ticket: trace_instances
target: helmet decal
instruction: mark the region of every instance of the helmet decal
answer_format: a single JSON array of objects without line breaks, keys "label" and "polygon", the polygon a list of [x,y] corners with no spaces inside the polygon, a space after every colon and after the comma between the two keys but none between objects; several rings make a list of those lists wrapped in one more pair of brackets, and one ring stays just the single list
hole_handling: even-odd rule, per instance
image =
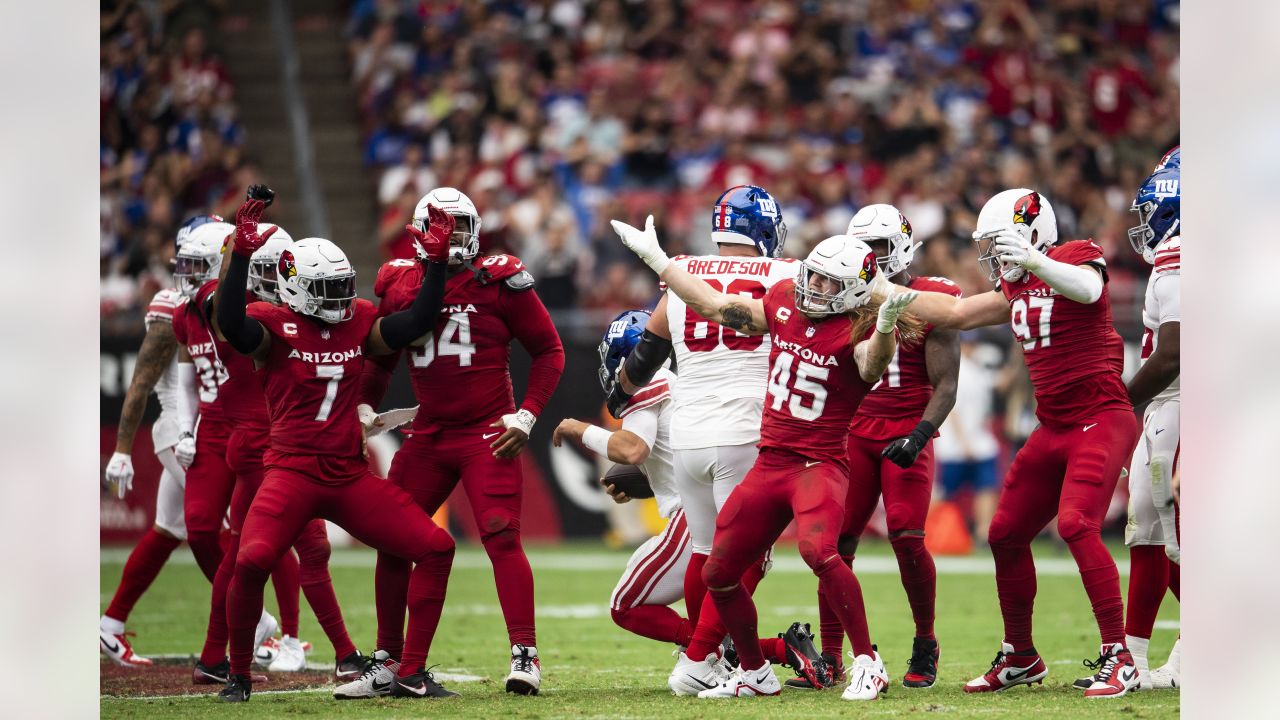
[{"label": "helmet decal", "polygon": [[293,278],[297,275],[297,271],[293,255],[291,251],[285,249],[281,254],[278,266],[278,274],[281,279]]},{"label": "helmet decal", "polygon": [[1028,194],[1018,199],[1014,204],[1013,223],[1031,226],[1040,215],[1041,209],[1040,196],[1038,192],[1033,191]]},{"label": "helmet decal", "polygon": [[876,256],[874,252],[867,253],[862,262],[862,267],[858,275],[859,279],[865,282],[869,282],[875,277],[878,266]]}]

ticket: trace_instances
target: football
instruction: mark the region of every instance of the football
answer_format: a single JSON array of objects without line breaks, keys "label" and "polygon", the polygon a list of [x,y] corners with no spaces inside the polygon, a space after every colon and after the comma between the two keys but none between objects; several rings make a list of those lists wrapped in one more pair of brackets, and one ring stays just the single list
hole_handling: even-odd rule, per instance
[{"label": "football", "polygon": [[642,468],[634,465],[616,464],[600,480],[602,486],[606,488],[610,485],[614,485],[631,499],[640,499],[654,497],[654,493]]}]

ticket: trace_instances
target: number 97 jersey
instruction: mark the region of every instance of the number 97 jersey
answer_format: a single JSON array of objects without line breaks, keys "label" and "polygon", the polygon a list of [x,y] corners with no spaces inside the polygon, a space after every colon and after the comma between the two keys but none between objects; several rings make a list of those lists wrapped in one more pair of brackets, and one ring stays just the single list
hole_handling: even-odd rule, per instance
[{"label": "number 97 jersey", "polygon": [[[771,347],[769,335],[745,335],[702,318],[673,293],[667,294],[667,321],[676,357],[678,378],[672,391],[674,406],[671,428],[671,443],[674,449],[682,450],[750,444],[758,441]],[[800,263],[788,258],[721,256],[678,256],[674,261],[719,292],[762,300],[768,291],[780,282],[796,278]]]}]

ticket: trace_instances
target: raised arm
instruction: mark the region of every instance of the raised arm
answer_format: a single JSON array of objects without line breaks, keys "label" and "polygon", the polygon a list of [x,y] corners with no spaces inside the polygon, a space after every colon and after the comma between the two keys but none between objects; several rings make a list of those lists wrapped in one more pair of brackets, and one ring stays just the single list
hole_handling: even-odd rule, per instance
[{"label": "raised arm", "polygon": [[1072,265],[1051,259],[1034,247],[1015,230],[1001,230],[995,240],[995,248],[1000,261],[1021,267],[1034,274],[1062,296],[1079,303],[1092,304],[1101,298],[1104,288],[1102,273],[1099,268],[1091,264]]},{"label": "raised arm", "polygon": [[236,229],[229,262],[224,262],[226,273],[219,287],[221,297],[216,306],[215,315],[219,331],[236,350],[257,360],[265,359],[270,348],[270,336],[259,322],[246,317],[246,293],[250,258],[278,228],[272,228],[262,235],[257,233],[257,225],[265,209],[273,199],[275,193],[265,186],[257,185],[249,187],[248,197],[236,214]]},{"label": "raised arm", "polygon": [[405,226],[426,254],[424,279],[410,308],[378,318],[372,326],[365,346],[372,355],[390,354],[407,346],[414,340],[432,330],[444,303],[449,244],[449,239],[454,229],[454,218],[441,209],[430,204],[428,208],[428,227],[424,233],[411,224]]},{"label": "raised arm", "polygon": [[[911,305],[911,313],[920,319],[941,328],[950,328],[962,330],[1000,324],[1009,321],[1010,308],[1002,293],[993,290],[975,295],[959,298],[949,294],[927,291],[921,291]],[[899,286],[892,286],[900,293],[907,291]]]}]

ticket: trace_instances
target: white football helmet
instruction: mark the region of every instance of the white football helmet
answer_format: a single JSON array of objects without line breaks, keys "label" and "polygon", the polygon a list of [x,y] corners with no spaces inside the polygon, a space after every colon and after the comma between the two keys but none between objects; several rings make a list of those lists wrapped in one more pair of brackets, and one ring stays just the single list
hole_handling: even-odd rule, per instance
[{"label": "white football helmet", "polygon": [[209,222],[192,229],[177,252],[175,263],[174,277],[176,285],[182,295],[189,298],[194,296],[203,284],[217,277],[222,260],[222,254],[226,243],[234,232],[234,226],[224,222]]},{"label": "white football helmet", "polygon": [[903,271],[911,264],[916,250],[920,247],[920,243],[914,242],[912,227],[906,218],[895,206],[887,204],[874,204],[861,208],[851,220],[848,226],[847,235],[862,241],[874,249],[877,242],[886,242],[887,253],[877,259],[880,271],[887,277],[892,277]]},{"label": "white football helmet", "polygon": [[1036,191],[1024,188],[1004,190],[987,201],[980,212],[973,238],[978,244],[979,262],[988,266],[990,280],[1002,279],[1009,282],[1015,282],[1025,277],[1026,269],[1015,266],[1006,266],[998,260],[994,252],[995,234],[1004,229],[1013,229],[1024,237],[1029,244],[1041,252],[1045,252],[1057,242],[1058,236],[1055,213],[1047,198]]},{"label": "white football helmet", "polygon": [[331,241],[321,238],[305,238],[284,247],[277,265],[277,287],[281,302],[295,311],[334,324],[350,319],[354,315],[353,302],[356,296],[354,269],[342,250]]},{"label": "white football helmet", "polygon": [[[797,308],[809,316],[824,316],[842,314],[868,303],[871,296],[871,284],[878,270],[875,252],[863,241],[848,235],[836,235],[821,241],[802,262],[795,289]],[[823,293],[810,286],[811,279],[815,274],[835,281],[840,286],[836,292]]]},{"label": "white football helmet", "polygon": [[260,235],[273,227],[277,228],[275,232],[260,249],[254,252],[250,259],[250,265],[248,273],[248,287],[259,300],[276,304],[280,302],[277,286],[277,267],[282,251],[295,240],[282,227],[269,223],[258,223],[257,231]]},{"label": "white football helmet", "polygon": [[[474,259],[479,253],[479,234],[481,226],[481,218],[470,198],[460,191],[451,187],[441,187],[433,190],[421,198],[415,209],[412,224],[416,228],[425,233],[428,214],[428,205],[435,205],[455,218],[455,230],[450,240],[449,265],[455,265]],[[420,260],[426,260],[425,253],[415,240],[415,249]]]}]

